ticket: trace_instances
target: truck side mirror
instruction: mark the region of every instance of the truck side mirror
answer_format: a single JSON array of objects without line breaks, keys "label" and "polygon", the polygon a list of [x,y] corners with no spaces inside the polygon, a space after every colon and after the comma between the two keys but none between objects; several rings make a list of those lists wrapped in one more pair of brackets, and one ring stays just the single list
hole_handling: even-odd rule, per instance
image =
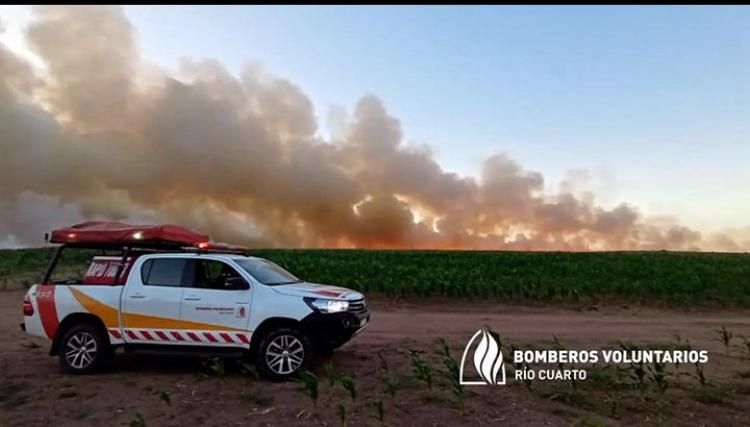
[{"label": "truck side mirror", "polygon": [[245,279],[241,277],[226,278],[224,285],[225,289],[230,290],[245,290],[249,289],[249,285]]}]

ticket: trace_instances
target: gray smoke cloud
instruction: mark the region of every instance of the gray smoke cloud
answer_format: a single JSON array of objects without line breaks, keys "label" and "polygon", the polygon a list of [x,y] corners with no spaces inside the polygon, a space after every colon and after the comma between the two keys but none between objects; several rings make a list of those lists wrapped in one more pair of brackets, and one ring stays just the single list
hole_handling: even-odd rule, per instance
[{"label": "gray smoke cloud", "polygon": [[336,131],[329,141],[320,137],[312,103],[296,84],[249,65],[236,77],[215,60],[184,60],[174,76],[141,60],[132,28],[120,7],[72,7],[48,6],[34,8],[34,19],[26,30],[27,43],[46,65],[39,70],[0,44],[0,242],[4,245],[35,245],[47,230],[87,219],[179,223],[209,233],[214,239],[257,246],[504,249],[537,250],[662,249],[748,250],[748,230],[706,235],[671,221],[654,221],[643,217],[636,208],[625,203],[610,209],[598,205],[592,193],[576,194],[573,183],[562,183],[555,194],[546,193],[543,175],[527,170],[504,153],[485,159],[479,180],[444,171],[428,146],[406,145],[400,121],[389,114],[382,101],[372,94],[361,97],[351,114],[338,110],[335,117]]}]

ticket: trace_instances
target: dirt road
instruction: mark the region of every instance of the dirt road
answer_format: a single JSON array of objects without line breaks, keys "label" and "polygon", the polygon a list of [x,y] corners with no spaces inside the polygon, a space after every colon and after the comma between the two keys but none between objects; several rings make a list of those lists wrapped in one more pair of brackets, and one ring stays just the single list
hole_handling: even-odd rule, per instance
[{"label": "dirt road", "polygon": [[[331,361],[336,370],[353,375],[358,391],[355,401],[338,383],[331,389],[324,365],[315,370],[320,378],[320,396],[316,405],[292,383],[276,384],[255,380],[234,363],[208,363],[189,359],[119,356],[114,370],[97,376],[77,377],[60,375],[56,359],[47,356],[48,342],[30,338],[20,331],[22,292],[0,292],[0,344],[2,348],[0,395],[0,425],[138,425],[142,418],[146,425],[340,425],[342,412],[347,425],[380,425],[377,402],[381,401],[386,425],[478,425],[483,424],[538,425],[565,425],[601,422],[605,424],[738,425],[750,423],[750,362],[742,358],[741,336],[750,337],[750,311],[705,311],[685,312],[638,308],[602,308],[596,311],[550,308],[534,308],[493,304],[413,304],[373,301],[373,321],[366,331],[335,353]],[[464,387],[464,399],[459,399],[436,371],[433,388],[414,378],[409,349],[425,350],[423,357],[437,369],[443,366],[435,354],[437,337],[447,340],[455,358],[459,358],[467,339],[481,326],[490,326],[508,342],[520,345],[548,346],[554,334],[567,348],[592,349],[612,345],[619,340],[665,346],[688,341],[693,348],[710,350],[710,360],[705,366],[706,385],[701,386],[691,365],[670,372],[667,391],[640,391],[614,380],[611,384],[588,381],[577,388],[567,384],[533,384],[531,390],[515,380],[508,385]],[[716,331],[723,325],[734,335],[729,356]]]}]

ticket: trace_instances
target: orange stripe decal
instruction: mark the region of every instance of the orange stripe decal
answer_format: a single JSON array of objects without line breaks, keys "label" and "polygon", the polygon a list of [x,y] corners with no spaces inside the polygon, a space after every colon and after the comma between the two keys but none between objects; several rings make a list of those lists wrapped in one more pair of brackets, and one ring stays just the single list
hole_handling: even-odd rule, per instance
[{"label": "orange stripe decal", "polygon": [[[228,327],[226,326],[180,320],[136,313],[130,313],[122,312],[123,328],[156,329],[184,329],[222,331],[238,331],[245,332],[245,329]],[[100,302],[79,290],[72,287],[69,287],[75,297],[87,311],[100,317],[104,322],[107,327],[119,327],[118,313],[116,309]]]},{"label": "orange stripe decal", "polygon": [[79,303],[83,306],[86,311],[99,317],[105,324],[109,328],[115,328],[119,327],[119,323],[118,310],[100,302],[74,287],[69,287],[70,291]]}]

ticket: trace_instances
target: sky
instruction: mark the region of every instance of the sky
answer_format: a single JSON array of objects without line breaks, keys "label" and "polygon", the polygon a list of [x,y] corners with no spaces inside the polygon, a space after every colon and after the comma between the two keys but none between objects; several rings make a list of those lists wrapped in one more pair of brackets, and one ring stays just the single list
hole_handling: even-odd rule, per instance
[{"label": "sky", "polygon": [[205,7],[126,7],[136,29],[144,55],[166,65],[175,65],[182,56],[216,57],[236,71],[247,61],[260,61],[266,68],[299,84],[311,96],[324,123],[331,106],[350,107],[363,93],[377,93],[401,121],[410,140],[435,146],[441,166],[463,174],[476,174],[482,159],[495,152],[505,150],[527,167],[542,171],[552,186],[571,169],[590,169],[602,198],[613,203],[627,199],[653,214],[674,213],[699,227],[745,226],[750,224],[750,167],[750,7]]},{"label": "sky", "polygon": [[[134,29],[138,49],[144,58],[167,69],[176,69],[183,58],[216,58],[235,74],[250,62],[299,85],[314,104],[321,135],[336,134],[336,117],[350,113],[361,96],[374,93],[400,121],[407,141],[431,146],[441,167],[464,176],[479,176],[482,161],[495,153],[506,153],[526,168],[544,173],[545,185],[552,189],[572,171],[587,170],[589,187],[607,207],[627,200],[648,215],[672,215],[691,227],[714,230],[750,226],[750,167],[750,7],[590,6],[375,7],[127,6],[123,9]],[[0,17],[7,31],[0,39],[23,51],[22,31],[31,14],[26,7],[0,6]]]}]

